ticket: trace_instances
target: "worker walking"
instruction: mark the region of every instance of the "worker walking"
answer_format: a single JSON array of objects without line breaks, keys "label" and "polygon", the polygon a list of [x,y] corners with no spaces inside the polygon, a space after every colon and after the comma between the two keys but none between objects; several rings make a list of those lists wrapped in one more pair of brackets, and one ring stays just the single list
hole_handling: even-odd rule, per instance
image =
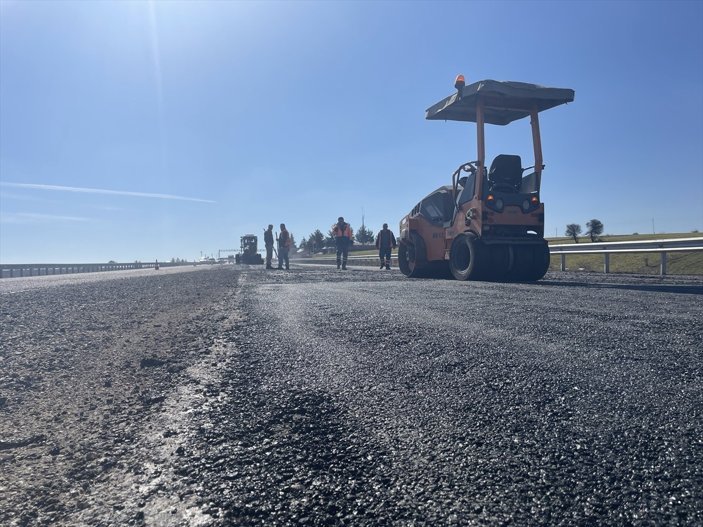
[{"label": "worker walking", "polygon": [[264,240],[266,252],[266,269],[273,269],[272,264],[272,259],[274,242],[273,233],[273,225],[269,224],[267,229],[264,233]]},{"label": "worker walking", "polygon": [[390,270],[391,258],[391,249],[395,249],[397,246],[396,239],[392,231],[388,229],[388,224],[384,222],[383,229],[377,234],[376,241],[376,246],[379,251],[380,269],[387,268],[385,269]]},{"label": "worker walking", "polygon": [[345,222],[343,217],[339,217],[337,223],[333,225],[332,230],[336,245],[336,257],[337,269],[347,270],[348,253],[350,245],[353,243],[353,239],[352,230],[349,224]]},{"label": "worker walking", "polygon": [[290,234],[286,229],[285,224],[281,223],[280,226],[281,231],[278,237],[278,269],[283,269],[283,265],[285,264],[285,269],[289,271],[289,250],[291,245],[291,241]]}]

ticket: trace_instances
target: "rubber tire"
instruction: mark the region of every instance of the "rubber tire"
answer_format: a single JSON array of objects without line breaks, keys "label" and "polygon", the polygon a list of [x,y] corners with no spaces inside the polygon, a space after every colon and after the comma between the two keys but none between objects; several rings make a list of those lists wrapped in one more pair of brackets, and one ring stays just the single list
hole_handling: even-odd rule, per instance
[{"label": "rubber tire", "polygon": [[401,272],[406,276],[410,278],[416,278],[423,277],[427,266],[425,245],[421,237],[415,232],[411,232],[408,240],[400,240],[398,250],[398,261]]},{"label": "rubber tire", "polygon": [[512,254],[512,266],[509,275],[509,280],[511,281],[522,282],[529,281],[533,267],[533,252],[531,246],[519,245],[514,245],[509,248]]},{"label": "rubber tire", "polygon": [[498,244],[494,245],[486,246],[489,264],[486,271],[486,277],[488,280],[499,281],[504,281],[508,280],[512,260],[510,247],[505,244]]},{"label": "rubber tire", "polygon": [[399,269],[405,276],[410,277],[412,273],[408,261],[408,244],[405,240],[400,240],[398,244],[398,265]]},{"label": "rubber tire", "polygon": [[451,247],[449,263],[451,272],[455,279],[462,281],[471,280],[480,280],[484,278],[486,269],[485,261],[487,252],[485,246],[471,233],[467,234],[459,234],[454,240]]},{"label": "rubber tire", "polygon": [[549,268],[550,262],[550,254],[548,244],[544,243],[545,244],[532,247],[533,258],[531,270],[527,275],[526,280],[529,281],[537,281],[544,277]]},{"label": "rubber tire", "polygon": [[549,250],[546,242],[538,245],[520,246],[513,246],[511,249],[514,255],[511,279],[515,281],[526,282],[533,282],[542,278],[546,273],[549,267],[550,259]]}]

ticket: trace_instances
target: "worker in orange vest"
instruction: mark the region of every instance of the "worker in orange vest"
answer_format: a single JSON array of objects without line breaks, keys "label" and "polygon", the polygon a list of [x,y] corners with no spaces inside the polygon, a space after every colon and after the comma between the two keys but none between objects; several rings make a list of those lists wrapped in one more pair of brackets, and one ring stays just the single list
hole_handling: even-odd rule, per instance
[{"label": "worker in orange vest", "polygon": [[392,231],[388,229],[388,224],[384,222],[383,228],[378,234],[376,238],[376,246],[379,251],[380,269],[387,268],[385,269],[390,270],[391,258],[391,249],[395,249],[397,245],[396,239]]},{"label": "worker in orange vest", "polygon": [[332,230],[336,245],[336,257],[337,269],[347,270],[348,253],[350,245],[353,244],[353,237],[352,230],[349,224],[345,222],[343,217],[339,217],[337,223],[332,226]]}]

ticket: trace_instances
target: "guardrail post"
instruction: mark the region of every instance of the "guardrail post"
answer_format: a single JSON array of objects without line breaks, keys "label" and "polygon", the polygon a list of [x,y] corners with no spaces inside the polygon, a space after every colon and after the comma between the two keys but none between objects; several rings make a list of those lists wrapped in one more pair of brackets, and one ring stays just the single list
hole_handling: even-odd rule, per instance
[{"label": "guardrail post", "polygon": [[561,265],[561,270],[562,272],[566,271],[566,255],[565,253],[561,253],[560,255]]},{"label": "guardrail post", "polygon": [[667,253],[663,250],[660,254],[660,275],[663,276],[667,274]]},{"label": "guardrail post", "polygon": [[609,267],[609,258],[610,254],[608,253],[604,253],[604,273],[606,273],[606,274],[610,272]]}]

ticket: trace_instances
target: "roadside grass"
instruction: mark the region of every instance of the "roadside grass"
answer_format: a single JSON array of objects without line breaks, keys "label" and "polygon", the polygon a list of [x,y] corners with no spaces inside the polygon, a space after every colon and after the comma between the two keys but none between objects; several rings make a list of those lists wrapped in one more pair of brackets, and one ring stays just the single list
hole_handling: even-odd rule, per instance
[{"label": "roadside grass", "polygon": [[[660,253],[634,253],[632,254],[610,254],[610,273],[659,274],[660,264]],[[668,252],[667,273],[677,275],[703,275],[703,252],[698,252]],[[603,272],[604,266],[604,254],[577,254],[566,256],[566,267],[568,271],[586,271]],[[658,239],[688,238],[703,237],[700,233],[667,233],[660,234],[604,235],[600,237],[600,242],[642,241]],[[548,238],[550,245],[567,244],[574,244],[574,239],[565,237]],[[560,270],[560,256],[552,255],[550,266],[550,270]],[[586,247],[592,243],[588,237],[580,237],[579,243]]]},{"label": "roadside grass", "polygon": [[[610,273],[649,274],[655,275],[659,274],[660,258],[659,253],[636,253],[632,254],[610,254]],[[675,275],[703,275],[703,252],[668,252],[667,273]],[[603,272],[604,264],[604,254],[578,254],[566,256],[566,266],[568,271],[584,271]],[[657,239],[688,238],[703,237],[702,233],[683,233],[612,235],[607,234],[600,237],[600,242],[643,241]],[[574,239],[567,237],[548,238],[550,245],[567,244],[574,244]],[[377,256],[377,251],[373,250],[351,251],[350,254],[357,256]],[[552,255],[550,269],[557,272],[560,268],[560,255]],[[578,243],[587,247],[592,243],[588,237],[581,236]]]},{"label": "roadside grass", "polygon": [[[610,273],[625,273],[658,275],[660,270],[660,257],[658,253],[644,253],[640,254],[610,254]],[[674,275],[703,275],[703,253],[677,252],[679,253],[668,253],[667,273]],[[566,271],[586,271],[603,272],[604,266],[604,255],[600,254],[589,255],[585,254],[566,255]],[[561,262],[559,255],[551,255],[550,270],[556,271],[560,270]]]}]

